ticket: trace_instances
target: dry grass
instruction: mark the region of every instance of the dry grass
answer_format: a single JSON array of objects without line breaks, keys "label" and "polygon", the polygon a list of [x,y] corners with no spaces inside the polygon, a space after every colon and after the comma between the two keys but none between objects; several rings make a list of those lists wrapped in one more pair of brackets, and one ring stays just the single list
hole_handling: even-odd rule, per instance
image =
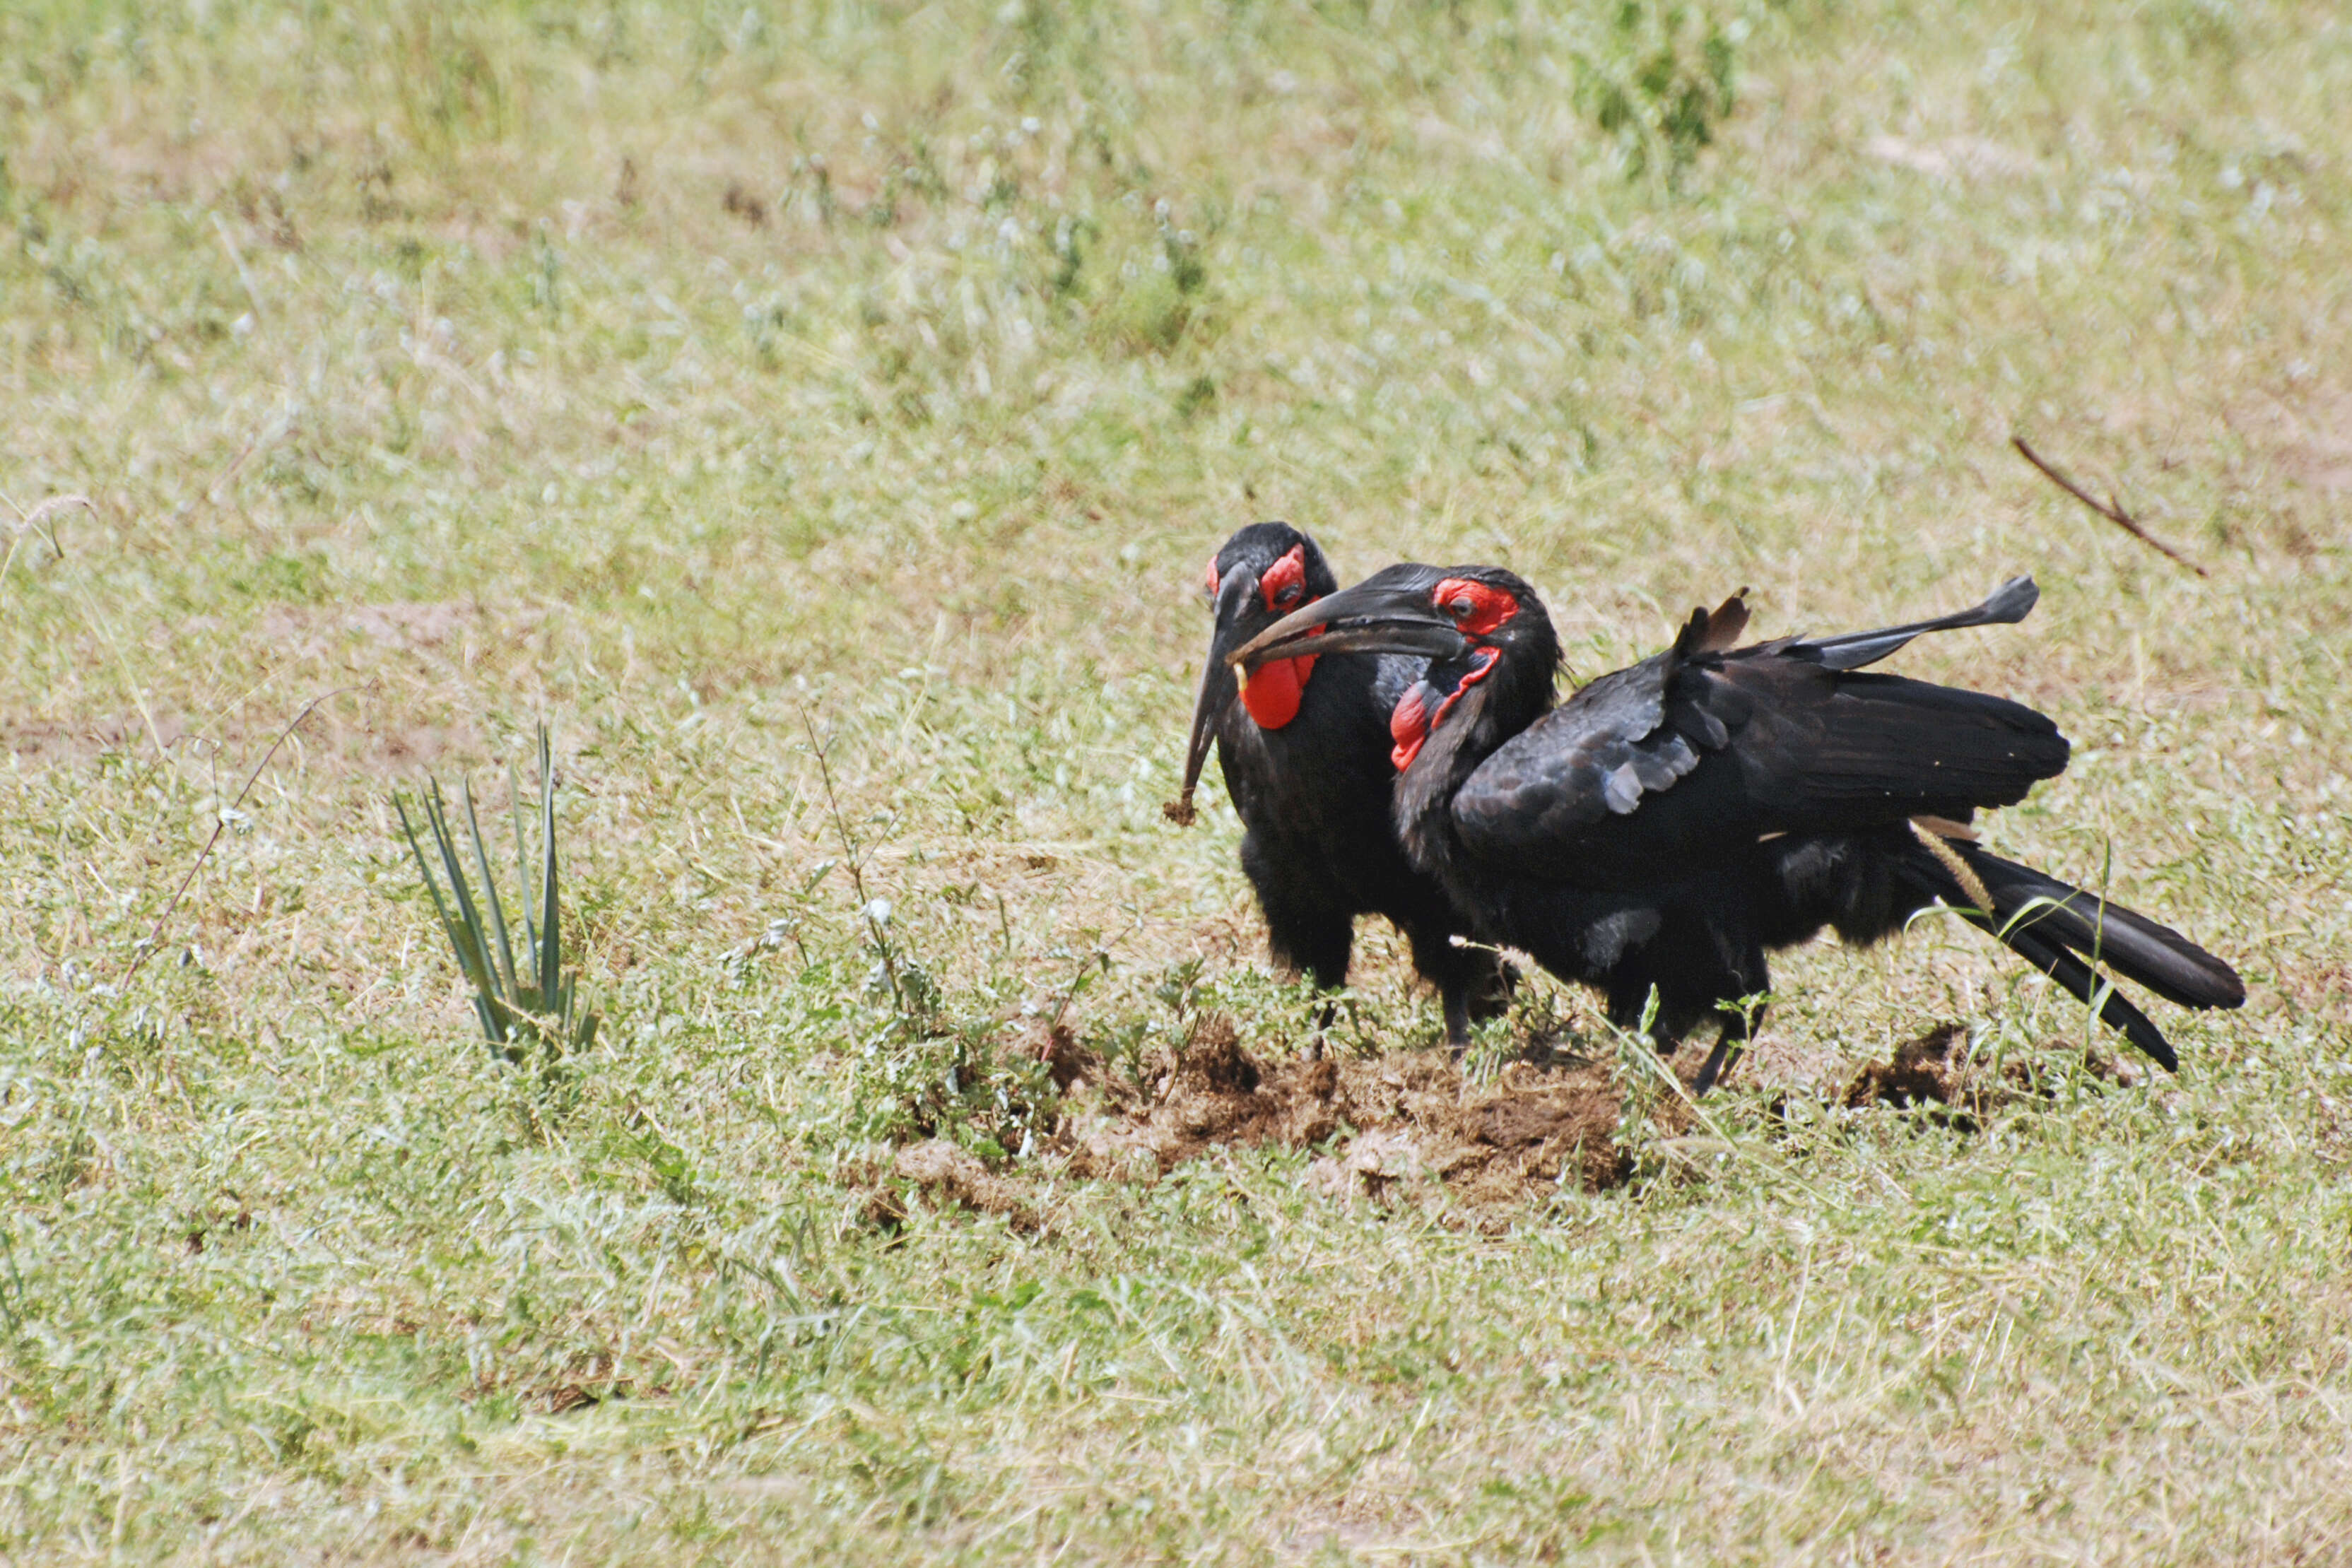
[{"label": "dry grass", "polygon": [[[2328,5],[2168,0],[2060,20],[2027,5],[1706,7],[1737,56],[1738,107],[1687,171],[1635,173],[1580,84],[1628,63],[1607,14],[1466,6],[555,5],[31,0],[0,23],[0,1555],[15,1559],[1193,1561],[2326,1561],[2352,1550],[2352,929],[2346,505],[2352,493],[2352,36]],[[1584,674],[1652,647],[1686,606],[1749,582],[1763,632],[1865,623],[1960,603],[2021,569],[2046,591],[2034,621],[1904,656],[2051,710],[2077,743],[2073,769],[1996,826],[1999,843],[2179,923],[2243,967],[2243,1014],[2167,1019],[2189,1067],[2180,1082],[2119,1089],[2078,1065],[2081,1014],[1963,931],[1925,926],[1886,955],[1796,954],[1717,1160],[1702,1176],[1527,1202],[1507,1235],[1310,1191],[1313,1149],[1212,1154],[1146,1185],[1057,1176],[1017,1141],[1055,1108],[1021,1040],[1058,1011],[1105,1061],[1146,1063],[1214,1009],[1265,1061],[1307,1047],[1310,1008],[1268,979],[1221,804],[1188,833],[1164,825],[1200,635],[1199,562],[1232,526],[1269,515],[1310,526],[1351,574],[1396,558],[1500,560],[1543,585]],[[501,776],[542,714],[557,732],[567,873],[605,1027],[570,1121],[541,1135],[472,1030],[386,803],[420,766]],[[1843,1099],[1857,1067],[1947,1020],[2036,1092],[1960,1127]],[[918,1205],[877,1227],[862,1179],[929,1131],[1048,1191],[1045,1228]],[[1349,1052],[1426,1046],[1439,1023],[1383,931],[1336,1037]],[[264,773],[133,980],[140,945],[270,737],[312,696],[345,685]],[[2016,433],[2211,572],[2200,580],[2078,507],[2008,450]],[[840,858],[846,827],[918,994],[888,1001]],[[1536,988],[1480,1071],[1535,1036],[1599,1040],[1583,999]],[[832,746],[835,821],[803,722]]]}]

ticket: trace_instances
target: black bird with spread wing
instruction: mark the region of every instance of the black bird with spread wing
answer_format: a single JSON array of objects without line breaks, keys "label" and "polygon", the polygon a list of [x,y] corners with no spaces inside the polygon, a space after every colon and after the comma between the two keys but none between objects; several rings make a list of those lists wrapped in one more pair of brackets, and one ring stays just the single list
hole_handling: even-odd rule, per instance
[{"label": "black bird with spread wing", "polygon": [[1554,707],[1559,643],[1543,605],[1527,582],[1499,568],[1397,565],[1270,626],[1235,652],[1237,665],[1367,652],[1428,657],[1427,671],[1392,706],[1397,823],[1414,865],[1441,881],[1480,938],[1525,950],[1558,976],[1602,988],[1612,1021],[1638,1025],[1655,988],[1654,1034],[1664,1049],[1713,1014],[1722,1033],[1697,1082],[1709,1086],[1756,1021],[1741,1002],[1769,988],[1766,953],[1832,927],[1850,944],[1875,943],[1939,899],[2047,974],[2168,1070],[2178,1064],[2165,1036],[2100,968],[2187,1008],[2236,1008],[2245,993],[2231,967],[2162,925],[1981,849],[1969,825],[1977,810],[2013,804],[2066,766],[2070,747],[2050,719],[2012,701],[1863,670],[1924,632],[2021,621],[2039,596],[2030,578],[2014,579],[1973,610],[1879,632],[1737,646],[1748,617],[1741,596],[1693,614],[1669,650],[1591,682]]},{"label": "black bird with spread wing", "polygon": [[1507,980],[1492,951],[1454,946],[1451,938],[1466,928],[1436,880],[1409,864],[1392,821],[1389,714],[1424,671],[1424,658],[1341,652],[1262,663],[1243,689],[1230,661],[1233,652],[1286,615],[1337,591],[1337,580],[1316,541],[1284,522],[1244,527],[1211,559],[1207,584],[1216,619],[1189,742],[1182,796],[1165,809],[1173,821],[1190,823],[1193,793],[1213,741],[1244,831],[1240,856],[1265,915],[1275,959],[1327,989],[1344,984],[1349,966],[1356,916],[1383,915],[1405,935],[1419,972],[1440,990],[1450,1043],[1466,1044],[1471,1016],[1495,1009],[1507,993]]}]

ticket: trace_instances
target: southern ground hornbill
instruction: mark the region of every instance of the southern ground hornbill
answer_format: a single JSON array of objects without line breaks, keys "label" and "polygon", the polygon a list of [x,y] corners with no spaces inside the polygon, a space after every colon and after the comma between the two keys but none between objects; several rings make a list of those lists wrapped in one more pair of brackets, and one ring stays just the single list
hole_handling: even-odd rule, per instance
[{"label": "southern ground hornbill", "polygon": [[1190,736],[1182,795],[1166,810],[1181,824],[1192,821],[1192,799],[1213,740],[1228,789],[1244,828],[1240,857],[1266,919],[1271,949],[1277,964],[1327,989],[1343,985],[1349,967],[1355,918],[1363,913],[1385,915],[1406,936],[1418,969],[1441,993],[1449,1043],[1466,1044],[1470,1017],[1496,1009],[1508,992],[1498,957],[1490,950],[1456,946],[1452,937],[1465,928],[1436,880],[1408,863],[1392,822],[1389,714],[1423,674],[1425,658],[1339,652],[1261,665],[1243,695],[1230,661],[1233,652],[1291,612],[1337,591],[1337,579],[1315,541],[1286,523],[1266,521],[1237,530],[1211,560],[1206,576],[1216,621]]},{"label": "southern ground hornbill", "polygon": [[2190,1009],[2238,1007],[2244,988],[2231,967],[2168,927],[1981,849],[1969,825],[1976,810],[2012,804],[2065,767],[2070,747],[2049,718],[2004,698],[1861,671],[1925,632],[2021,621],[2038,597],[2030,578],[2013,580],[1972,611],[1879,632],[1735,646],[1748,617],[1741,596],[1693,614],[1669,650],[1589,684],[1554,707],[1559,644],[1543,605],[1525,580],[1499,568],[1396,565],[1263,631],[1234,654],[1244,671],[1344,652],[1423,655],[1431,664],[1391,708],[1397,824],[1414,864],[1441,881],[1482,939],[1525,950],[1559,977],[1602,988],[1614,1023],[1638,1025],[1655,988],[1654,1036],[1664,1050],[1713,1014],[1722,1033],[1697,1082],[1708,1087],[1756,1020],[1740,1002],[1769,988],[1766,953],[1832,927],[1850,944],[1875,943],[1939,899],[2042,970],[2168,1070],[2178,1063],[2162,1032],[2101,975],[2099,967]]}]

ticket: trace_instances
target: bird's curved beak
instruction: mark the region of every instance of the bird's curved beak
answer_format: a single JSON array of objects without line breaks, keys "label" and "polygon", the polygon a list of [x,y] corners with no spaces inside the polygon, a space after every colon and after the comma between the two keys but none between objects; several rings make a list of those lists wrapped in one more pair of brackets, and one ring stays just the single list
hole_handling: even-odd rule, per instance
[{"label": "bird's curved beak", "polygon": [[1437,569],[1410,564],[1389,568],[1339,593],[1323,598],[1276,622],[1228,655],[1232,664],[1249,671],[1268,661],[1325,653],[1373,652],[1410,653],[1437,658],[1452,658],[1465,653],[1471,644],[1430,601],[1430,591],[1442,578]]},{"label": "bird's curved beak", "polygon": [[1246,611],[1259,594],[1258,574],[1238,566],[1224,576],[1215,600],[1215,622],[1189,737],[1181,790],[1178,799],[1163,805],[1163,812],[1179,825],[1189,826],[1194,818],[1193,797],[1221,717],[1239,695],[1240,683],[1230,659]]}]

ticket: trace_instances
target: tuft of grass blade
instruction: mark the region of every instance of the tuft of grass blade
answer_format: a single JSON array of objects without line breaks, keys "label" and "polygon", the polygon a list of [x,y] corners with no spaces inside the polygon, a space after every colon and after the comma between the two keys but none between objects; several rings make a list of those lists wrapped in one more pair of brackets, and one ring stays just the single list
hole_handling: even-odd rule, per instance
[{"label": "tuft of grass blade", "polygon": [[541,838],[538,873],[532,878],[519,781],[511,779],[517,897],[526,945],[519,956],[495,880],[490,854],[469,785],[461,781],[466,841],[481,883],[478,900],[465,870],[465,857],[438,782],[428,778],[422,799],[423,814],[447,883],[446,895],[427,860],[415,822],[398,795],[394,802],[416,865],[461,970],[474,991],[473,1003],[487,1037],[507,1064],[532,1071],[541,1091],[558,1090],[570,1074],[572,1060],[593,1046],[600,1019],[579,1006],[578,975],[565,973],[562,943],[551,748],[546,727],[539,730]]}]

